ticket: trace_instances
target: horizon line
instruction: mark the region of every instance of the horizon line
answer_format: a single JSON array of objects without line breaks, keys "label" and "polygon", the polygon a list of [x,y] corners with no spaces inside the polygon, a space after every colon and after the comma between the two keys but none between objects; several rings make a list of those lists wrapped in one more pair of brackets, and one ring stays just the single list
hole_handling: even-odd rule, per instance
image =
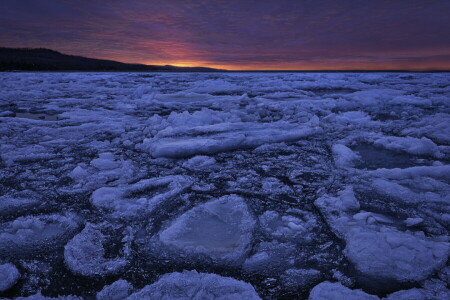
[{"label": "horizon line", "polygon": [[[303,72],[308,73],[308,72],[319,73],[342,73],[349,72],[362,73],[366,72],[381,73],[385,72],[390,73],[446,73],[450,72],[450,69],[432,69],[434,68],[426,69],[422,68],[416,69],[413,68],[409,69],[338,69],[229,69],[211,66],[195,65],[190,66],[186,65],[181,65],[166,63],[157,64],[145,63],[140,63],[126,62],[121,60],[117,60],[105,58],[100,58],[88,56],[84,56],[72,54],[68,54],[61,51],[43,47],[29,48],[31,47],[10,47],[0,46],[0,49],[33,50],[48,50],[56,52],[63,55],[71,56],[94,59],[116,62],[124,64],[133,65],[153,66],[158,67],[166,66],[184,68],[202,68],[216,70],[220,72],[243,73],[247,72],[251,73],[264,72],[270,73],[283,72],[283,73],[288,72],[299,73]],[[160,71],[132,71],[135,72],[186,72],[182,71],[158,70]],[[2,72],[24,72],[21,70],[10,70]],[[34,71],[37,72],[59,72],[57,71]],[[191,71],[194,72],[215,72],[213,71]],[[105,71],[108,72],[121,72],[119,71]],[[69,72],[72,70],[62,71],[63,72]],[[87,72],[96,72],[94,71],[84,71]]]}]

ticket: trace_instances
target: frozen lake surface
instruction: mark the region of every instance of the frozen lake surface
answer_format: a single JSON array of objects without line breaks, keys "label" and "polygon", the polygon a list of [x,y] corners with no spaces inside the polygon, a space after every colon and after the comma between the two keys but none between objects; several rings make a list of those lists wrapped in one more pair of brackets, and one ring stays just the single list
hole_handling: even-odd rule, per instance
[{"label": "frozen lake surface", "polygon": [[65,299],[316,299],[449,299],[450,157],[450,74],[446,73],[229,73],[0,73],[0,298],[29,297],[43,299],[71,296]]}]

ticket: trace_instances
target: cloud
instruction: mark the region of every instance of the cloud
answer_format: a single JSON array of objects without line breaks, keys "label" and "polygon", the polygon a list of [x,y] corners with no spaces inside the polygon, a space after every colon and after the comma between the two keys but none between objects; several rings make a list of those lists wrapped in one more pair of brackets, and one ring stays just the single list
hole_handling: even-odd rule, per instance
[{"label": "cloud", "polygon": [[172,1],[102,0],[98,1],[40,0],[13,0],[0,2],[0,44],[5,46],[24,47],[47,47],[73,54],[132,62],[153,63],[176,63],[185,62],[233,67],[252,66],[265,66],[269,69],[281,66],[327,66],[332,69],[350,64],[368,65],[377,63],[415,67],[416,63],[450,67],[448,56],[450,52],[450,20],[446,14],[450,9],[449,1],[330,1],[232,1],[192,1],[184,0]]}]

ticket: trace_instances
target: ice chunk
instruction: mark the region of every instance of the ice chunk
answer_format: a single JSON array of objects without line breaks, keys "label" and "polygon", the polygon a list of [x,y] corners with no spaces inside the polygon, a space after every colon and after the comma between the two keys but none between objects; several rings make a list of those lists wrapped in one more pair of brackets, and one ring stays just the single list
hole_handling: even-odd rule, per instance
[{"label": "ice chunk", "polygon": [[323,208],[326,212],[334,212],[338,213],[350,211],[357,211],[360,209],[360,205],[354,194],[352,186],[347,186],[346,188],[338,193],[338,197],[334,197],[324,196],[316,200],[315,205],[319,207],[319,208]]},{"label": "ice chunk", "polygon": [[93,159],[90,163],[90,165],[95,167],[100,170],[109,170],[114,169],[119,167],[120,165],[115,159],[114,155],[112,153],[106,152],[107,153],[103,153],[99,154],[99,158]]},{"label": "ice chunk", "polygon": [[417,281],[423,280],[436,270],[440,268],[447,260],[449,253],[449,247],[448,243],[440,242],[436,242],[410,233],[402,232],[386,227],[381,227],[377,229],[370,229],[354,227],[347,234],[347,243],[344,253],[355,265],[357,269],[367,276],[377,278],[395,280],[400,282]]},{"label": "ice chunk", "polygon": [[312,289],[309,296],[309,300],[379,300],[379,297],[372,295],[366,293],[361,290],[353,290],[348,288],[344,286],[339,283],[332,283],[327,281],[319,284]]},{"label": "ice chunk", "polygon": [[208,168],[216,164],[216,160],[212,157],[199,155],[194,157],[193,157],[183,163],[183,167],[187,168],[187,169],[195,171],[196,170]]},{"label": "ice chunk", "polygon": [[164,275],[156,282],[131,295],[127,300],[156,299],[170,299],[217,300],[239,300],[243,299],[250,300],[256,300],[260,298],[254,289],[250,284],[228,277],[223,277],[215,274],[199,273],[195,271],[185,271],[182,273],[172,273]]},{"label": "ice chunk", "polygon": [[336,166],[340,168],[352,167],[354,162],[360,159],[359,155],[358,155],[349,148],[344,145],[340,144],[334,144],[332,148],[333,155]]},{"label": "ice chunk", "polygon": [[294,239],[298,242],[306,243],[312,241],[315,236],[314,229],[316,229],[318,225],[316,217],[311,213],[305,211],[299,212],[299,217],[291,215],[281,215],[274,211],[267,211],[259,217],[260,223],[263,230],[266,234],[274,238],[289,240]]},{"label": "ice chunk", "polygon": [[70,238],[71,234],[75,232],[79,225],[77,216],[68,212],[66,215],[62,215],[54,214],[50,215],[32,216],[20,217],[13,221],[0,225],[0,253],[6,255],[18,255],[35,252],[41,248],[67,241]]},{"label": "ice chunk", "polygon": [[71,179],[80,180],[85,178],[88,176],[88,172],[82,167],[81,166],[77,166],[69,173],[69,177],[73,178]]},{"label": "ice chunk", "polygon": [[[386,300],[417,300],[432,299],[427,297],[425,293],[422,289],[414,288],[412,289],[407,290],[403,290],[396,292],[395,292],[389,295],[385,298],[382,299]],[[435,298],[436,300],[439,298]]]},{"label": "ice chunk", "polygon": [[111,211],[113,217],[128,218],[140,218],[148,216],[164,203],[177,196],[189,187],[193,183],[188,176],[176,175],[157,178],[145,179],[129,186],[109,187],[103,187],[93,192],[91,199],[92,204],[96,207],[107,211]]},{"label": "ice chunk", "polygon": [[343,198],[348,198],[351,207],[356,208],[357,201],[352,191],[348,187],[345,193],[341,193],[340,197],[323,196],[315,201],[315,205],[320,208],[327,221],[335,233],[346,241],[346,246],[344,253],[355,266],[365,277],[400,282],[422,281],[445,263],[450,252],[449,243],[429,239],[422,235],[399,231],[394,227],[390,227],[381,223],[390,223],[390,219],[377,214],[371,214],[373,221],[367,222],[367,213],[352,214],[345,209],[349,207],[343,204]]},{"label": "ice chunk", "polygon": [[103,276],[115,274],[123,270],[129,262],[127,258],[127,249],[130,245],[125,244],[124,257],[109,258],[105,258],[105,252],[104,245],[106,242],[106,236],[101,232],[101,227],[90,223],[88,223],[83,230],[67,243],[64,252],[64,259],[67,266],[73,273],[85,276],[94,276],[99,275]]},{"label": "ice chunk", "polygon": [[216,260],[232,262],[237,262],[242,259],[249,249],[252,239],[252,235],[255,222],[242,198],[235,195],[228,195],[193,208],[176,219],[165,229],[159,233],[159,239],[164,245],[172,247],[181,251],[187,255],[195,255],[202,254]]},{"label": "ice chunk", "polygon": [[38,207],[41,203],[41,202],[38,196],[33,195],[33,193],[28,194],[26,193],[17,193],[17,195],[6,195],[0,196],[0,216],[4,215],[8,215],[12,213],[16,213],[21,211],[25,211],[34,208]]},{"label": "ice chunk", "polygon": [[402,151],[410,154],[417,155],[426,155],[433,156],[437,158],[442,158],[443,156],[438,147],[434,142],[429,139],[425,137],[420,138],[420,139],[412,137],[403,137],[389,136],[377,139],[374,143],[377,146],[381,146],[389,150]]},{"label": "ice chunk", "polygon": [[8,263],[6,264],[0,264],[0,292],[6,291],[7,290],[16,284],[17,281],[19,280],[20,274],[16,267],[12,264]]},{"label": "ice chunk", "polygon": [[123,300],[127,298],[132,292],[133,291],[133,287],[128,281],[124,280],[121,279],[116,281],[110,285],[105,286],[101,291],[97,293],[96,298],[98,300]]},{"label": "ice chunk", "polygon": [[421,218],[407,218],[405,221],[406,226],[411,227],[419,224],[423,222],[423,219]]},{"label": "ice chunk", "polygon": [[393,98],[389,101],[389,104],[404,105],[408,105],[421,106],[428,107],[432,105],[432,101],[429,99],[424,98],[415,96],[413,95],[404,95],[402,96],[397,96]]},{"label": "ice chunk", "polygon": [[290,142],[298,140],[319,132],[319,131],[312,119],[309,123],[301,124],[290,123],[283,121],[262,124],[251,122],[238,122],[230,123],[226,122],[212,125],[205,125],[188,128],[184,125],[174,129],[170,126],[170,132],[166,129],[161,131],[153,138],[144,140],[140,148],[149,152],[155,157],[182,158],[200,154],[210,155],[215,153],[245,148],[254,148],[267,143]]}]

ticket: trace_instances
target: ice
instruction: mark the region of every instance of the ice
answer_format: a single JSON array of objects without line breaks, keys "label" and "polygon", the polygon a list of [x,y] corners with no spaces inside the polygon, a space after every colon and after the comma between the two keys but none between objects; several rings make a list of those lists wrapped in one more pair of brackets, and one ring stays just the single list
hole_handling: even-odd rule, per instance
[{"label": "ice", "polygon": [[[419,300],[428,299],[432,299],[434,298],[427,298],[426,294],[420,289],[414,288],[413,289],[407,290],[403,290],[393,293],[389,295],[384,299],[389,300]],[[440,298],[436,298],[434,299],[439,299]]]},{"label": "ice", "polygon": [[179,251],[183,252],[185,256],[205,255],[215,260],[233,263],[239,262],[247,253],[251,244],[253,231],[255,222],[244,201],[241,197],[234,195],[228,195],[205,203],[195,207],[180,216],[176,219],[166,228],[159,233],[159,240],[166,246],[177,249]]},{"label": "ice", "polygon": [[424,237],[423,233],[403,232],[393,227],[383,225],[392,222],[387,218],[376,214],[366,213],[353,213],[359,209],[359,204],[351,188],[348,187],[336,197],[324,196],[316,200],[315,204],[322,212],[335,233],[346,241],[344,253],[360,272],[367,278],[375,278],[379,280],[391,280],[401,282],[422,281],[445,264],[450,252],[449,243]]},{"label": "ice", "polygon": [[423,219],[421,218],[407,218],[405,221],[406,226],[411,227],[419,224],[423,222]]},{"label": "ice", "polygon": [[327,281],[319,284],[313,288],[309,296],[309,300],[329,300],[333,299],[338,300],[379,300],[379,297],[372,295],[366,293],[361,290],[353,290],[348,288],[344,286],[339,283],[332,283]]},{"label": "ice", "polygon": [[439,150],[438,146],[434,142],[429,139],[425,137],[419,138],[421,139],[410,137],[402,137],[388,136],[375,140],[374,144],[385,148],[391,150],[399,151],[403,151],[410,154],[417,155],[428,155],[433,156],[437,158],[442,158],[443,154]]},{"label": "ice", "polygon": [[[129,243],[125,242],[121,250],[122,256],[111,258],[105,258],[105,253],[104,244],[111,243],[103,233],[101,226],[88,223],[82,231],[66,244],[64,251],[64,259],[67,266],[73,273],[85,276],[103,276],[116,274],[124,269],[129,262]],[[124,240],[130,240],[125,237]]]},{"label": "ice", "polygon": [[91,202],[96,207],[112,213],[112,217],[127,218],[142,218],[149,215],[162,205],[171,200],[188,188],[191,184],[191,180],[186,176],[177,175],[148,179],[144,179],[134,184],[115,187],[103,187],[98,189],[92,193]]},{"label": "ice", "polygon": [[154,299],[175,299],[214,300],[212,299],[235,300],[246,299],[251,300],[260,298],[254,289],[250,284],[228,277],[223,277],[215,274],[199,273],[195,271],[185,271],[181,273],[172,273],[164,275],[156,282],[131,295],[127,300]]},{"label": "ice", "polygon": [[132,292],[133,291],[133,287],[128,281],[121,279],[116,281],[110,285],[105,286],[101,291],[97,293],[96,298],[98,300],[123,300],[127,298]]},{"label": "ice", "polygon": [[[165,274],[187,269],[225,276],[251,283],[263,299],[305,299],[315,285],[324,280],[336,280],[354,292],[361,289],[375,297],[445,299],[449,282],[448,260],[450,217],[450,137],[448,130],[450,119],[450,76],[446,73],[41,73],[0,73],[0,264],[13,263],[21,273],[20,280],[0,297],[56,298],[71,294],[82,297],[124,298],[141,287],[154,283]],[[200,276],[189,272],[183,278]],[[334,289],[337,298],[343,287]]]},{"label": "ice", "polygon": [[266,234],[276,239],[283,240],[292,240],[294,239],[298,242],[302,241],[304,243],[310,242],[315,238],[315,234],[314,230],[318,227],[318,221],[313,214],[305,211],[297,212],[298,216],[290,215],[281,215],[275,211],[267,211],[259,217],[260,225]]},{"label": "ice", "polygon": [[48,215],[20,217],[12,221],[0,225],[0,254],[5,255],[24,255],[36,252],[42,248],[49,247],[53,247],[69,239],[71,235],[75,232],[79,225],[79,221],[77,216],[69,213],[65,215],[60,215],[56,214]]},{"label": "ice", "polygon": [[14,195],[6,195],[0,196],[0,216],[10,214],[14,212],[30,210],[31,209],[38,207],[41,203],[40,199],[36,199],[37,196],[32,193],[28,193],[27,191],[23,191]]},{"label": "ice", "polygon": [[344,145],[340,144],[334,144],[332,148],[334,159],[336,166],[340,168],[351,167],[353,166],[354,162],[360,159],[359,155],[354,152],[349,148]]},{"label": "ice", "polygon": [[312,118],[306,123],[300,125],[284,121],[280,121],[263,124],[249,121],[256,117],[248,116],[233,115],[229,113],[219,113],[205,109],[191,114],[185,112],[181,114],[172,113],[166,120],[154,117],[149,120],[150,126],[149,131],[154,132],[154,137],[145,139],[139,148],[149,152],[155,157],[183,158],[201,154],[209,155],[221,152],[244,148],[254,148],[264,144],[298,140],[319,132],[317,118]]},{"label": "ice", "polygon": [[187,160],[187,161],[183,163],[183,167],[187,168],[187,169],[195,171],[196,170],[206,169],[210,169],[212,166],[216,164],[216,160],[212,157],[200,155],[191,158]]},{"label": "ice", "polygon": [[394,229],[382,227],[378,229],[366,229],[356,228],[349,231],[348,234],[346,249],[344,251],[349,260],[353,262],[358,270],[369,277],[393,279],[403,282],[423,280],[444,265],[447,260],[449,253],[449,247],[448,243],[440,242],[436,242],[423,237],[404,232],[401,232]]},{"label": "ice", "polygon": [[0,292],[6,291],[12,287],[16,284],[20,277],[20,274],[16,267],[12,264],[8,263],[4,264],[0,264]]},{"label": "ice", "polygon": [[93,159],[90,163],[90,165],[95,167],[100,170],[108,170],[115,169],[119,167],[119,163],[115,161],[115,157],[112,153],[106,152],[108,153],[103,153],[99,154],[99,158]]}]

